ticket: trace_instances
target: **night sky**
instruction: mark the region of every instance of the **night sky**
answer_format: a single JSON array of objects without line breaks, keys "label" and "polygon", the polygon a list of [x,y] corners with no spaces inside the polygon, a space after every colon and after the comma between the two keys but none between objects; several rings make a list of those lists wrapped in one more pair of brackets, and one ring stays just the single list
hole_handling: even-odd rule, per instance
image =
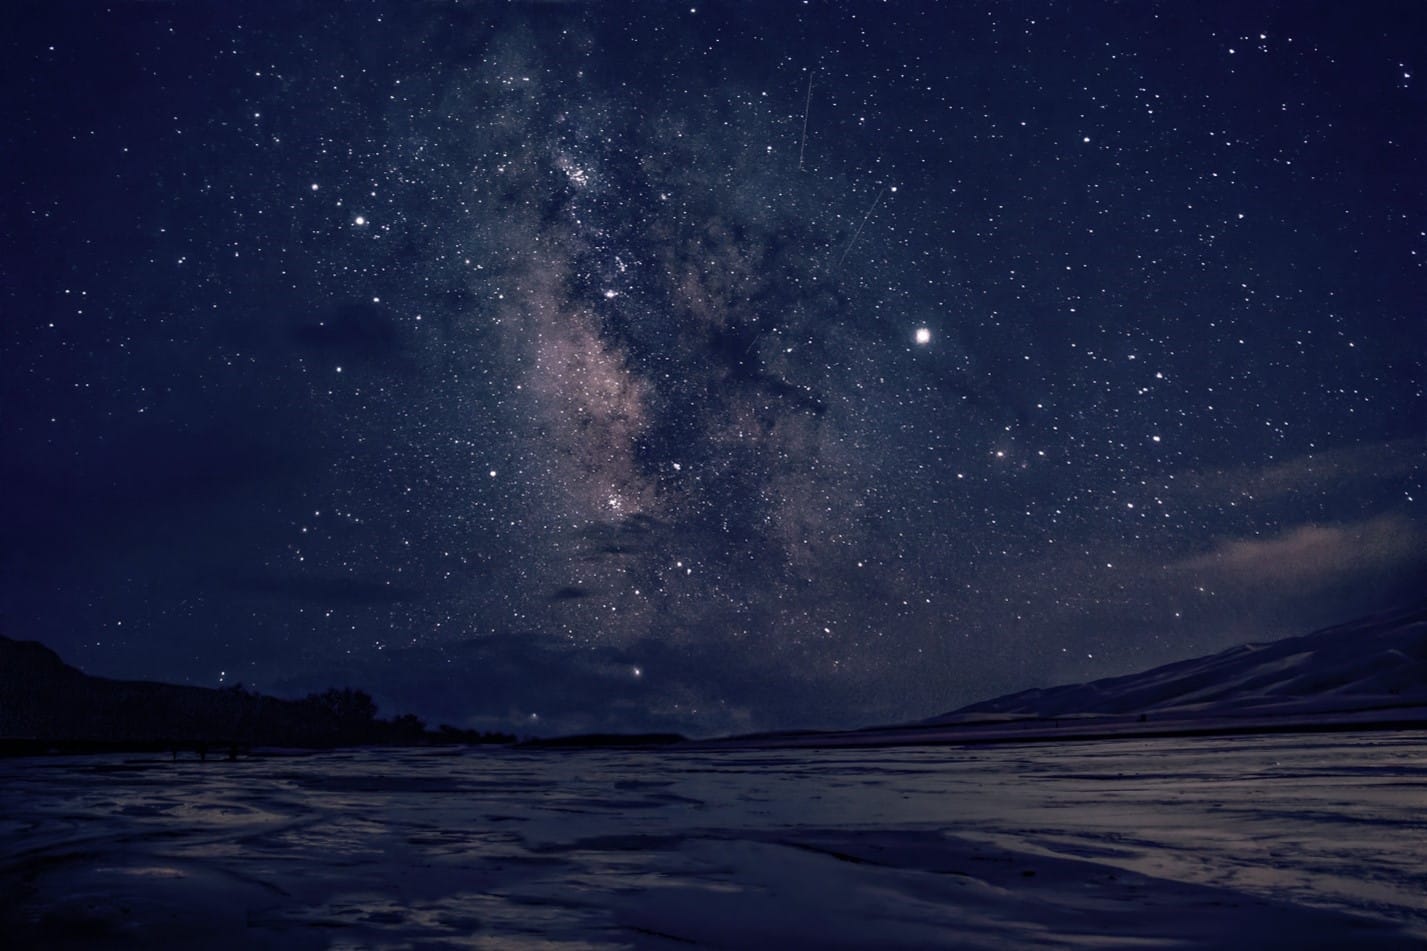
[{"label": "night sky", "polygon": [[1427,330],[1427,18],[1420,3],[434,2],[413,3],[22,3],[4,24],[0,423],[3,633],[44,642],[89,673],[298,694],[341,684],[369,689],[386,713],[524,733],[663,728],[696,734],[921,718],[1009,690],[1116,674],[1354,618],[1415,599],[1427,584]]}]

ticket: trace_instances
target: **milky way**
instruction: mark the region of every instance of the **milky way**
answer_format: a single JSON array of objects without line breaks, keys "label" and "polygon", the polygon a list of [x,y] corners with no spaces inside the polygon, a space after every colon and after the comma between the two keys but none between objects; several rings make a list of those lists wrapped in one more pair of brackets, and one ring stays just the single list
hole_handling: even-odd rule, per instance
[{"label": "milky way", "polygon": [[20,169],[4,196],[16,229],[6,345],[7,634],[41,638],[90,671],[297,692],[346,681],[372,689],[387,711],[527,730],[668,728],[704,732],[926,716],[1001,690],[1106,675],[1380,610],[1414,595],[1423,580],[1422,154],[1419,24],[1263,9],[1170,18],[1148,8],[1101,23],[1056,8],[845,4],[804,7],[426,3],[246,14],[139,4],[88,14],[89,25],[36,14],[4,46],[22,71]]}]

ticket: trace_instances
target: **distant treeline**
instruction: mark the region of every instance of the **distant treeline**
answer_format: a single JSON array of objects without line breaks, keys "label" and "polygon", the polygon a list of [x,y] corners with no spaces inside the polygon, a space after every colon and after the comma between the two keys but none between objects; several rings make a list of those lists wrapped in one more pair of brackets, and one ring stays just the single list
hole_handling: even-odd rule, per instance
[{"label": "distant treeline", "polygon": [[358,689],[335,688],[297,700],[285,700],[249,691],[241,685],[219,689],[92,677],[64,663],[54,652],[40,644],[0,637],[0,748],[29,753],[38,745],[51,744],[63,749],[120,747],[230,750],[260,746],[316,748],[356,745],[410,745],[512,743],[516,738],[510,734],[466,730],[443,724],[434,731],[412,713],[380,720],[373,697]]}]

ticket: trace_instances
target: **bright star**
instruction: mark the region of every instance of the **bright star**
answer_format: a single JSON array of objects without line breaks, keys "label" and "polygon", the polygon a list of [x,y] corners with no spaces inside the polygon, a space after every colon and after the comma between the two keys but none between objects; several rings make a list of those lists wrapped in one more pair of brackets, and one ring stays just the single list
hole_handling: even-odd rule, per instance
[{"label": "bright star", "polygon": [[917,329],[915,333],[915,340],[918,345],[928,345],[931,339],[931,331],[927,328],[923,327]]}]

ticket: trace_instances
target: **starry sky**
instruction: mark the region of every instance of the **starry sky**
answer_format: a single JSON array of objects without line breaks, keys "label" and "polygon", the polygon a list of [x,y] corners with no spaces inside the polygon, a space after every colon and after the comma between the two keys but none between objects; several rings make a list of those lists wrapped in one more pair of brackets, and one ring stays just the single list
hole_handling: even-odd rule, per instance
[{"label": "starry sky", "polygon": [[1245,642],[1286,636],[1403,604],[1427,587],[1423,288],[1427,286],[1427,22],[1418,3],[445,2],[23,3],[5,31],[0,502],[3,632],[43,641],[89,673],[299,694],[344,683],[370,690],[386,713],[527,733],[666,729],[694,734],[862,724],[928,716],[1005,691],[1123,673]]}]

